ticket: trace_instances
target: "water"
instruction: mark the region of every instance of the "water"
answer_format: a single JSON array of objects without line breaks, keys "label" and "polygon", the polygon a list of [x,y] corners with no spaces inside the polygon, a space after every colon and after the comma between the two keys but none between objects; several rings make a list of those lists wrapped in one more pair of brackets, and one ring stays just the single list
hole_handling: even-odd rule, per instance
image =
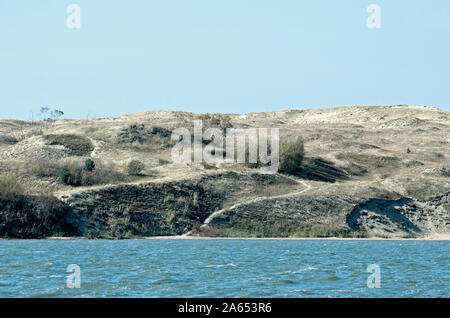
[{"label": "water", "polygon": [[[0,240],[0,297],[450,297],[449,253],[450,242],[428,241],[343,241],[321,240],[124,240],[120,241],[98,240]],[[81,288],[67,288],[67,267],[72,263],[81,267]],[[381,271],[381,288],[368,288],[366,280],[372,274],[366,272],[368,264],[379,264]]]}]

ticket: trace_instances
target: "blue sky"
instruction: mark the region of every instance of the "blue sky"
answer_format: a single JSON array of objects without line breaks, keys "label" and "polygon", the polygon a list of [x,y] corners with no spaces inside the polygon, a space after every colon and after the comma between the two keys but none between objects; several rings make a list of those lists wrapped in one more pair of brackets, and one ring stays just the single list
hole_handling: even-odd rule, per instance
[{"label": "blue sky", "polygon": [[[154,109],[180,110],[200,113],[227,112],[239,113],[297,108],[308,108],[363,104],[383,105],[402,104],[429,105],[450,111],[450,0],[420,1],[416,0],[366,1],[358,0],[328,1],[272,0],[194,0],[124,1],[84,0],[74,1],[52,0],[0,0],[0,118],[30,119],[32,110],[36,115],[41,106],[63,109],[66,118],[107,117]],[[381,9],[381,29],[369,29],[366,25],[367,5],[377,3]],[[71,2],[81,6],[81,29],[68,29],[66,8]]]}]

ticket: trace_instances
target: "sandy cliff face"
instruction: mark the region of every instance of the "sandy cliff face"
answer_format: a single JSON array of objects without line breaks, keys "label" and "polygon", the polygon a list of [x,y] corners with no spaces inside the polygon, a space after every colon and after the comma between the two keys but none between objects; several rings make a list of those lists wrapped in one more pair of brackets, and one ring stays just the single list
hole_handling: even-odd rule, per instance
[{"label": "sandy cliff face", "polygon": [[[160,235],[261,236],[287,237],[291,236],[416,237],[444,236],[450,234],[450,164],[450,113],[429,107],[409,106],[375,107],[370,105],[327,109],[295,110],[268,113],[196,115],[191,113],[154,111],[129,115],[119,118],[84,121],[66,120],[43,123],[0,120],[0,175],[14,175],[25,187],[28,195],[45,194],[55,196],[71,213],[71,221],[78,230],[78,235],[91,236],[122,237]],[[282,142],[302,136],[305,142],[304,170],[294,176],[262,174],[259,170],[236,164],[203,164],[190,166],[173,164],[170,156],[173,143],[169,132],[178,127],[192,128],[194,119],[202,119],[205,128],[211,126],[246,128],[279,128]],[[57,173],[62,165],[83,161],[88,158],[117,171],[119,176],[112,181],[105,177],[96,183],[75,187],[62,184]],[[75,142],[90,142],[93,150],[81,156],[72,145],[50,144],[47,135],[78,136]],[[144,175],[126,179],[125,167],[130,160],[140,160],[147,166]],[[39,167],[44,162],[49,166]]]}]

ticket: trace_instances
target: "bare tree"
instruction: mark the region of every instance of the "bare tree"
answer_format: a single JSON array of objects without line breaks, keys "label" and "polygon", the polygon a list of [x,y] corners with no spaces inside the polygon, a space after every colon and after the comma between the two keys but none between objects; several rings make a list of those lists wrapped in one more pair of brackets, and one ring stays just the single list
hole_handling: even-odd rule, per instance
[{"label": "bare tree", "polygon": [[42,125],[41,130],[45,128],[46,129],[48,128],[50,120],[51,121],[53,121],[58,119],[64,115],[64,112],[60,110],[56,109],[51,110],[49,107],[41,107],[40,112],[42,121]]},{"label": "bare tree", "polygon": [[54,120],[58,119],[64,115],[64,112],[60,110],[56,109],[55,109],[53,110],[52,110],[50,114],[51,114],[52,119]]}]

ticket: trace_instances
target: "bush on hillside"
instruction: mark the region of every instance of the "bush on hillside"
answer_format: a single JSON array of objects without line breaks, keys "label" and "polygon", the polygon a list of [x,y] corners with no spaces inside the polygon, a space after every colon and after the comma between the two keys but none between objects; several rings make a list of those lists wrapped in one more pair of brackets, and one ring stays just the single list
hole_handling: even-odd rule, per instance
[{"label": "bush on hillside", "polygon": [[171,131],[167,129],[162,127],[154,126],[149,129],[143,124],[133,124],[121,130],[117,137],[118,144],[129,144],[136,143],[141,144],[155,142],[160,142],[163,140],[170,139]]},{"label": "bush on hillside", "polygon": [[281,145],[280,150],[280,161],[279,172],[289,174],[295,174],[299,172],[302,167],[302,163],[304,156],[304,145],[302,137],[298,137],[295,141],[289,142]]},{"label": "bush on hillside", "polygon": [[50,134],[42,136],[47,142],[48,144],[53,145],[61,145],[71,150],[75,155],[82,156],[89,155],[93,151],[94,147],[91,141],[87,137],[79,135],[69,134]]},{"label": "bush on hillside", "polygon": [[137,160],[132,160],[127,166],[127,170],[129,175],[137,176],[140,175],[145,168],[145,166],[141,161]]},{"label": "bush on hillside", "polygon": [[82,180],[83,170],[81,167],[71,166],[64,166],[61,170],[60,179],[61,177],[61,182],[67,185],[75,186],[79,186],[82,185]]},{"label": "bush on hillside", "polygon": [[87,159],[85,162],[85,169],[88,171],[93,171],[95,167],[95,162],[91,159]]}]

